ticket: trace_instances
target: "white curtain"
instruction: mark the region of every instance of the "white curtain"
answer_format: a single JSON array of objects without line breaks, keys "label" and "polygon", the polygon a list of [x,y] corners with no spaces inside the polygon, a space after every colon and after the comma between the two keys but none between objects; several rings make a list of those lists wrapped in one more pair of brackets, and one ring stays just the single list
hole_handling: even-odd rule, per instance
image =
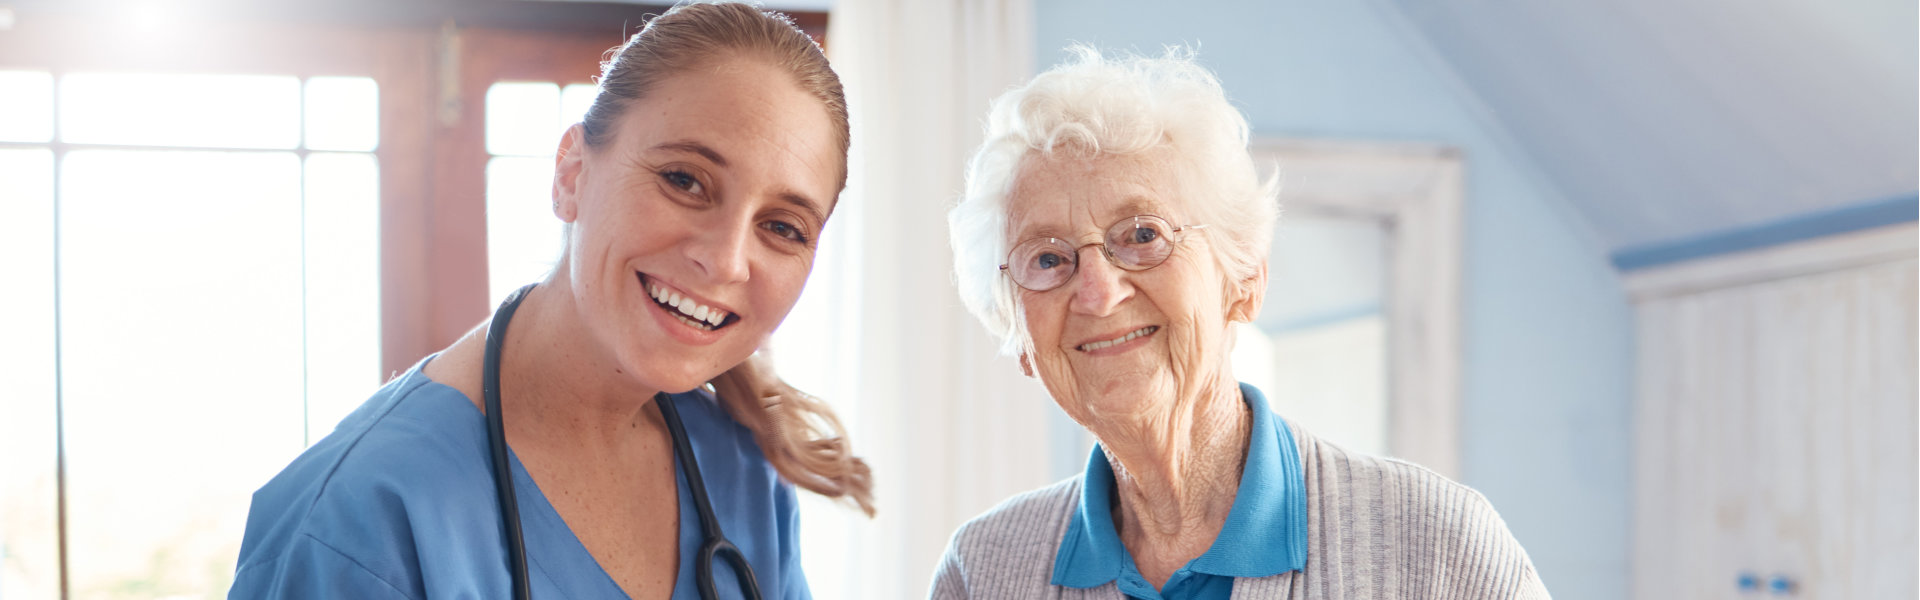
[{"label": "white curtain", "polygon": [[1044,485],[1051,477],[1048,431],[1057,411],[1037,382],[1020,375],[1013,360],[996,355],[997,345],[963,307],[954,288],[945,214],[961,192],[965,160],[980,141],[983,119],[990,99],[1030,76],[1033,10],[1028,0],[838,0],[831,14],[827,49],[848,93],[853,138],[849,185],[829,223],[808,291],[772,344],[782,375],[838,405],[856,448],[874,466],[880,515],[872,521],[815,501],[805,508],[803,530],[807,565],[815,597],[885,599],[924,597],[934,568],[954,528],[1014,493]]}]

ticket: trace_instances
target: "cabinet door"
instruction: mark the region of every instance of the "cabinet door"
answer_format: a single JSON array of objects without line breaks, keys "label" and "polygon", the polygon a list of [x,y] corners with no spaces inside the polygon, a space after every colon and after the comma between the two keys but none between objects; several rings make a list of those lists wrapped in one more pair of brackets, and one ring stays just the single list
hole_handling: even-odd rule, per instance
[{"label": "cabinet door", "polygon": [[1762,396],[1775,443],[1768,445],[1773,476],[1759,528],[1766,552],[1764,569],[1799,576],[1801,598],[1885,598],[1914,596],[1917,461],[1915,363],[1915,262],[1906,261],[1785,283],[1756,299],[1758,316],[1780,311],[1791,325],[1756,347],[1770,349],[1770,357],[1757,366],[1756,377],[1771,394]]},{"label": "cabinet door", "polygon": [[1738,598],[1773,594],[1739,589],[1739,576],[1750,573],[1765,584],[1778,575],[1792,582],[1791,598],[1907,598],[1915,596],[1916,510],[1920,510],[1920,435],[1916,434],[1916,293],[1916,262],[1908,260],[1651,301],[1640,305],[1640,386],[1635,558],[1635,597]]}]

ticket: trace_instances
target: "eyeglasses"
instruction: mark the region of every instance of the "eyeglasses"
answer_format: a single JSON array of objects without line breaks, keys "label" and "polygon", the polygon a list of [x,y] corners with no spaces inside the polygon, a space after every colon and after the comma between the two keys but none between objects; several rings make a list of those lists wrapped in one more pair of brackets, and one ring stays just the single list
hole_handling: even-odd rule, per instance
[{"label": "eyeglasses", "polygon": [[1203,225],[1172,226],[1162,218],[1149,214],[1122,219],[1108,228],[1103,242],[1078,246],[1058,238],[1035,238],[1024,241],[1013,248],[1000,268],[1014,283],[1027,290],[1041,292],[1058,288],[1077,274],[1079,250],[1092,245],[1100,246],[1102,255],[1113,265],[1127,271],[1141,271],[1153,268],[1165,262],[1181,239],[1184,231],[1207,227]]}]

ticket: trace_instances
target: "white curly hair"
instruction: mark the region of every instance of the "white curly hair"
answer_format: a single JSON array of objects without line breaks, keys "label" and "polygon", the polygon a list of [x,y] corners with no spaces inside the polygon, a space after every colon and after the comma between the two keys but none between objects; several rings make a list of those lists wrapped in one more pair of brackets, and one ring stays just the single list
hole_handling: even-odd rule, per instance
[{"label": "white curly hair", "polygon": [[1002,354],[1014,355],[1030,344],[1013,285],[998,269],[1009,250],[1007,200],[1025,157],[1035,153],[1074,152],[1081,156],[1128,155],[1168,148],[1169,167],[1204,176],[1178,177],[1191,222],[1208,226],[1196,232],[1217,237],[1210,247],[1223,272],[1239,280],[1252,276],[1267,257],[1278,212],[1278,176],[1261,181],[1249,151],[1249,127],[1243,115],[1230,104],[1215,76],[1195,61],[1192,50],[1172,46],[1160,57],[1126,55],[1110,58],[1088,45],[1069,47],[1070,59],[996,98],[989,112],[985,139],[968,164],[963,198],[948,214],[957,286],[967,308],[1001,340]]}]

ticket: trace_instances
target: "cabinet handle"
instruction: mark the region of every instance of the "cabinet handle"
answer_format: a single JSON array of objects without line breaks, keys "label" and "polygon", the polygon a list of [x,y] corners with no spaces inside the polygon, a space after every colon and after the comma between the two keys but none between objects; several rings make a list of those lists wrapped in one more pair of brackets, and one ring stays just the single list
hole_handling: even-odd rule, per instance
[{"label": "cabinet handle", "polygon": [[1796,582],[1781,574],[1777,574],[1769,581],[1769,588],[1774,595],[1779,596],[1792,594],[1798,586]]}]

